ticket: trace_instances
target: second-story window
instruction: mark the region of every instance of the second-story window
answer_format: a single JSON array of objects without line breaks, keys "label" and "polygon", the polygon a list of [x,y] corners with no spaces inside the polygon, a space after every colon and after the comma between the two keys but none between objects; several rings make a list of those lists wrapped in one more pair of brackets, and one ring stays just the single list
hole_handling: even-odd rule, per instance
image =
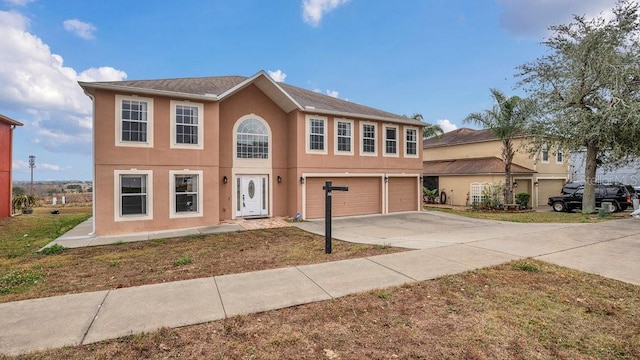
[{"label": "second-story window", "polygon": [[307,152],[316,153],[327,154],[327,126],[326,128],[327,119],[323,117],[313,116],[307,116],[307,135],[306,144]]},{"label": "second-story window", "polygon": [[172,139],[171,146],[173,148],[203,149],[203,128],[204,124],[203,117],[203,105],[196,103],[177,101],[171,101],[172,116],[171,119],[172,123],[171,136]]},{"label": "second-story window", "polygon": [[563,157],[563,151],[561,150],[557,150],[556,155],[556,163],[560,164],[563,163],[564,158]]},{"label": "second-story window", "polygon": [[352,154],[353,152],[353,143],[352,128],[353,124],[351,121],[341,120],[336,120],[336,153],[340,153],[345,154],[345,153]]},{"label": "second-story window", "polygon": [[417,130],[413,128],[409,128],[405,130],[406,137],[405,135],[405,147],[406,145],[405,155],[409,157],[416,157],[417,155]]},{"label": "second-story window", "polygon": [[397,137],[398,129],[396,126],[385,126],[385,155],[397,156],[398,152],[397,153],[398,145],[398,135]]},{"label": "second-story window", "polygon": [[122,141],[135,142],[140,142],[147,143],[148,112],[148,103],[144,101],[132,100],[122,100],[121,118],[122,124],[121,137]]},{"label": "second-story window", "polygon": [[362,137],[361,146],[361,151],[363,155],[374,155],[377,153],[376,148],[376,125],[371,123],[363,123],[362,126],[361,139]]},{"label": "second-story window", "polygon": [[116,102],[117,107],[116,115],[116,146],[153,147],[153,99],[116,95]]},{"label": "second-story window", "polygon": [[543,145],[541,149],[541,162],[544,163],[549,163],[549,151],[547,146],[545,145]]}]

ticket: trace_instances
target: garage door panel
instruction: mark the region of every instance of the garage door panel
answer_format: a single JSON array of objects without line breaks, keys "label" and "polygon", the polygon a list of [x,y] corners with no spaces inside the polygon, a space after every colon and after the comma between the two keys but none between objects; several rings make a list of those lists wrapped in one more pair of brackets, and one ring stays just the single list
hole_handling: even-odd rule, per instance
[{"label": "garage door panel", "polygon": [[417,210],[417,203],[419,198],[416,178],[408,177],[390,177],[388,184],[388,212],[413,211]]},{"label": "garage door panel", "polygon": [[337,216],[360,215],[381,213],[382,204],[381,195],[381,180],[379,177],[371,178],[366,177],[350,178],[313,178],[307,177],[306,190],[306,219],[323,218],[325,214],[325,209],[324,205],[325,201],[323,187],[326,181],[332,181],[333,186],[348,186],[349,190],[345,192],[341,191],[332,191],[332,215]]},{"label": "garage door panel", "polygon": [[546,205],[549,197],[553,196],[557,196],[561,194],[562,187],[565,181],[566,180],[560,179],[542,179],[538,181],[538,205]]}]

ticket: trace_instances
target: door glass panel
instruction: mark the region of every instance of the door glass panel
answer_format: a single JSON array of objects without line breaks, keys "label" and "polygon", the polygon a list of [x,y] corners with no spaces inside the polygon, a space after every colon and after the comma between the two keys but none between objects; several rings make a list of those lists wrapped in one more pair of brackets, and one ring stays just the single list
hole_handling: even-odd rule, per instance
[{"label": "door glass panel", "polygon": [[248,185],[248,195],[252,200],[255,194],[255,184],[253,180],[251,180]]},{"label": "door glass panel", "polygon": [[237,177],[237,187],[236,185],[237,191],[236,197],[237,201],[237,211],[240,211],[241,209],[241,181],[240,177]]}]

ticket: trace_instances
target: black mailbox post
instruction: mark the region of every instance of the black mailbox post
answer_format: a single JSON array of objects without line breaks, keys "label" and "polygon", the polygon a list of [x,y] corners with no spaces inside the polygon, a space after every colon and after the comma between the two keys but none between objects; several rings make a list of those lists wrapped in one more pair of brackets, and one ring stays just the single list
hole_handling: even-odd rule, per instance
[{"label": "black mailbox post", "polygon": [[348,187],[344,186],[332,186],[332,181],[326,181],[323,188],[325,191],[325,254],[332,254],[332,247],[331,238],[332,240],[331,231],[332,226],[331,224],[332,194],[332,190],[341,191],[348,191]]}]

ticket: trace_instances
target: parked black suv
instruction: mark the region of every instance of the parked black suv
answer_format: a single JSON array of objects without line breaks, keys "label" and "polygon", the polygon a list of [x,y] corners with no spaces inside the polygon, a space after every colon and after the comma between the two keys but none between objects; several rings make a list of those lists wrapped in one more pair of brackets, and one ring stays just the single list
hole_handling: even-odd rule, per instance
[{"label": "parked black suv", "polygon": [[[632,199],[636,196],[632,186],[616,183],[610,184],[595,184],[595,207],[601,207],[603,203],[610,203],[614,211],[623,211],[633,206]],[[584,189],[584,183],[577,186],[573,192],[559,196],[550,197],[547,204],[552,207],[554,211],[559,212],[565,211],[569,212],[575,209],[581,209],[582,205],[582,197]],[[571,191],[571,187],[567,183],[563,188],[563,193]]]}]

